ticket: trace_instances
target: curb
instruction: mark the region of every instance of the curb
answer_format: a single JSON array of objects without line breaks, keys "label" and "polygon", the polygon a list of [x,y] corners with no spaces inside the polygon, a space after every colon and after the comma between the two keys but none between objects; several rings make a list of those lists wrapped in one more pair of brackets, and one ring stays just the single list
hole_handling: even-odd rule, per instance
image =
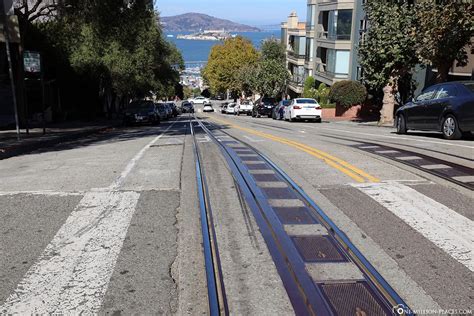
[{"label": "curb", "polygon": [[5,148],[3,152],[0,152],[0,160],[4,160],[13,157],[30,153],[36,150],[49,147],[65,142],[76,140],[85,137],[108,130],[108,129],[116,127],[116,125],[110,125],[97,128],[93,128],[85,131],[76,132],[69,134],[52,138],[52,139],[33,141],[27,144],[16,144]]}]

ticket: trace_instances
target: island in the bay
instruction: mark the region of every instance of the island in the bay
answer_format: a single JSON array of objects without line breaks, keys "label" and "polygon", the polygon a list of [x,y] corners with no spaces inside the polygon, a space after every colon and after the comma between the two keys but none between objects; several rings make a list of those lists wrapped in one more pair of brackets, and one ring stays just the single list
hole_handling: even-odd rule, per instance
[{"label": "island in the bay", "polygon": [[[200,40],[203,36],[216,37],[220,40],[222,36],[230,36],[230,33],[239,32],[257,32],[261,31],[260,29],[255,27],[237,23],[231,21],[210,16],[205,14],[195,13],[188,13],[179,15],[158,18],[166,33],[167,32],[192,32],[200,35],[198,37]],[[213,30],[226,30],[224,31],[211,31]],[[209,30],[204,32],[203,30]]]}]

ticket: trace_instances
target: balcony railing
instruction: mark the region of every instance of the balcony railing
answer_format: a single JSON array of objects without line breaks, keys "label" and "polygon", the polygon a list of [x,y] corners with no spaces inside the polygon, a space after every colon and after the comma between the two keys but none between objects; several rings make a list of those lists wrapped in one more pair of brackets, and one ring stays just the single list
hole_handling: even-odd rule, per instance
[{"label": "balcony railing", "polygon": [[348,74],[346,73],[340,73],[334,72],[327,70],[327,66],[326,63],[317,63],[316,66],[316,72],[327,77],[337,79],[344,79],[348,78]]},{"label": "balcony railing", "polygon": [[321,31],[317,33],[318,39],[337,40],[349,40],[351,39],[351,35],[349,34],[334,34],[330,33],[327,31]]},{"label": "balcony railing", "polygon": [[305,60],[306,56],[306,54],[299,54],[296,52],[292,51],[288,51],[288,56],[293,58],[296,59],[300,59]]}]

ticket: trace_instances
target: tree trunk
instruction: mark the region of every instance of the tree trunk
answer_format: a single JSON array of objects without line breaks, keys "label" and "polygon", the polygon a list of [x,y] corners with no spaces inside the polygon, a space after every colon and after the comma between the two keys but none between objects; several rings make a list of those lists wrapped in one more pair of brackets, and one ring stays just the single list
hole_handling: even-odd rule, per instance
[{"label": "tree trunk", "polygon": [[441,65],[439,65],[436,67],[438,71],[435,79],[436,83],[442,83],[447,81],[448,79],[449,71],[453,63],[453,60],[452,62],[448,62]]},{"label": "tree trunk", "polygon": [[394,110],[396,101],[395,100],[395,94],[396,90],[395,85],[396,80],[392,77],[387,85],[383,89],[384,95],[383,100],[383,104],[382,108],[380,112],[381,116],[378,124],[379,126],[384,125],[393,125],[394,121]]}]

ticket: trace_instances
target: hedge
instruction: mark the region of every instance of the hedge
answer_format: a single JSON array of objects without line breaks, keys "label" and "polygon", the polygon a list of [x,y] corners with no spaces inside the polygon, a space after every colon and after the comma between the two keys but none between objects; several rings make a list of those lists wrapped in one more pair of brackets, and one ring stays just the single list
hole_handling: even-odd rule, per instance
[{"label": "hedge", "polygon": [[357,81],[346,80],[338,82],[331,86],[331,89],[329,95],[330,100],[345,107],[349,107],[355,105],[363,103],[366,99],[367,95],[367,91],[364,85]]}]

